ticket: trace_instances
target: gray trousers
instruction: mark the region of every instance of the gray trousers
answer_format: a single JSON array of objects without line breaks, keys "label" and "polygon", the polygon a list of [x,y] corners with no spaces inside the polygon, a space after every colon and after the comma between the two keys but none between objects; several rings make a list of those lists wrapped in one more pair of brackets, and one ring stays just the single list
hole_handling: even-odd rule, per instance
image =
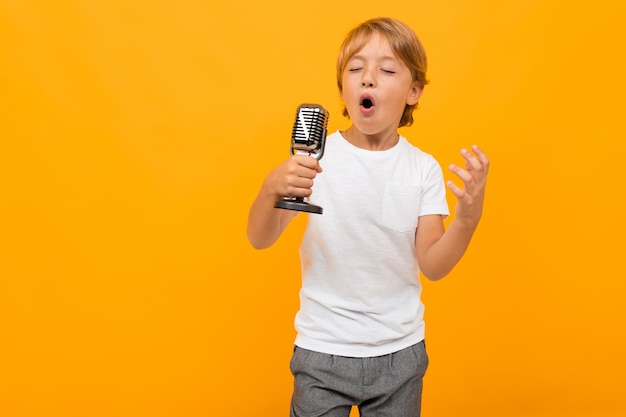
[{"label": "gray trousers", "polygon": [[423,340],[422,342],[392,354],[375,357],[357,358],[329,355],[295,347],[290,365],[294,380],[294,389],[291,404],[290,417],[349,417],[350,411],[353,405],[358,406],[361,417],[419,417],[421,410],[422,380],[428,366],[428,358]]}]

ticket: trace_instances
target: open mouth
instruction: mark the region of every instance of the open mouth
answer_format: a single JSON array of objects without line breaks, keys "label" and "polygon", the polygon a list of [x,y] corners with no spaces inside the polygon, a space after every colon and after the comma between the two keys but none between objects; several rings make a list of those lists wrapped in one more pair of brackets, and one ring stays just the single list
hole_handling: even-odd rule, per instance
[{"label": "open mouth", "polygon": [[374,105],[373,101],[369,98],[365,98],[361,101],[361,105],[366,109],[369,109],[374,106]]}]

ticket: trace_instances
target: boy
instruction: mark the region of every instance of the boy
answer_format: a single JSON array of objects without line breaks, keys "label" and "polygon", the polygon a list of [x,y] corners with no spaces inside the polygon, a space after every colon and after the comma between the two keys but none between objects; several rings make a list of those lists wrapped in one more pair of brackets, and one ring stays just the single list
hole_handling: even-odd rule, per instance
[{"label": "boy", "polygon": [[273,208],[275,201],[283,197],[308,197],[312,203],[324,207],[324,215],[310,215],[301,246],[302,280],[299,311],[295,321],[297,335],[290,367],[295,378],[290,417],[349,417],[351,405],[358,405],[361,417],[385,416],[404,417],[420,416],[422,380],[428,364],[424,341],[423,305],[420,300],[419,271],[430,280],[438,280],[448,274],[465,252],[481,217],[488,164],[487,156],[475,145],[472,152],[461,150],[466,168],[451,165],[450,169],[465,184],[462,189],[450,181],[446,185],[457,198],[456,216],[446,231],[442,221],[448,214],[442,172],[437,162],[398,134],[397,128],[413,124],[412,114],[426,84],[426,57],[421,43],[409,27],[395,19],[381,18],[367,21],[352,30],[342,44],[337,63],[337,79],[340,95],[345,106],[344,114],[353,122],[349,129],[328,135],[322,162],[305,155],[294,155],[268,174],[250,210],[248,222],[248,239],[256,249],[269,247],[277,240],[296,212]]}]

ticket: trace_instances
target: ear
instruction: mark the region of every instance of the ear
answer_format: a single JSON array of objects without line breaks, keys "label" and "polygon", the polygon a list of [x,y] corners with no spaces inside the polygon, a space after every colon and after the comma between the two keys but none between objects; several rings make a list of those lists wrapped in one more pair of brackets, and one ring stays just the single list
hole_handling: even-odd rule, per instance
[{"label": "ear", "polygon": [[410,105],[415,105],[419,100],[423,92],[424,88],[424,86],[417,82],[414,82],[410,89],[409,94],[407,98],[407,104]]}]

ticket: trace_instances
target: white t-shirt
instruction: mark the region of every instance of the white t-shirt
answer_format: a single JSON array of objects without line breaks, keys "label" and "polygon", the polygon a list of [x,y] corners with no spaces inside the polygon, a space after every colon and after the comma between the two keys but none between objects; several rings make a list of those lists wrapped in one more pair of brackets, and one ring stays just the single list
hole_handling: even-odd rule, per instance
[{"label": "white t-shirt", "polygon": [[316,177],[310,203],[323,207],[323,215],[310,214],[300,250],[302,266],[302,288],[300,292],[300,309],[296,316],[296,345],[313,351],[351,357],[371,357],[392,353],[424,340],[423,304],[420,299],[421,287],[415,251],[415,236],[419,216],[432,214],[449,215],[441,167],[433,158],[409,143],[403,136],[393,148],[383,151],[368,151],[351,145],[338,131],[327,137],[324,154],[320,162],[323,172]]}]

